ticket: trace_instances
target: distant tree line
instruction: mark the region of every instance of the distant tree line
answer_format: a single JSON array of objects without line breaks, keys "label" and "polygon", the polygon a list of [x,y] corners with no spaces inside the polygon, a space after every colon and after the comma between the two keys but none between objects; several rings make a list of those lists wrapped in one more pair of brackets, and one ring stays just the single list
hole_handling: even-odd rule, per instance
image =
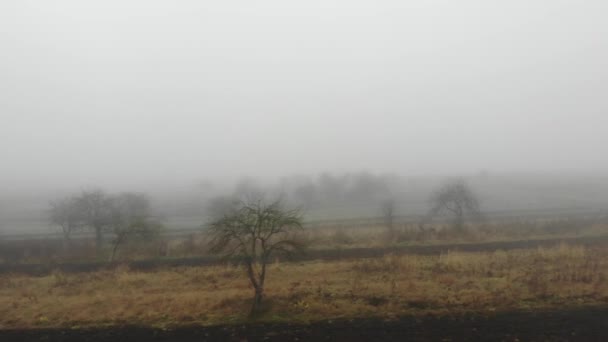
[{"label": "distant tree line", "polygon": [[130,239],[136,237],[151,237],[157,235],[162,228],[161,223],[152,215],[150,201],[145,194],[128,192],[117,194],[107,194],[101,190],[81,191],[81,193],[56,200],[50,203],[50,219],[51,223],[61,228],[66,250],[70,248],[72,235],[77,231],[89,230],[95,233],[95,244],[98,257],[102,256],[104,244],[104,236],[111,235],[111,247],[108,260],[114,260],[120,247]]},{"label": "distant tree line", "polygon": [[[216,197],[209,202],[207,211],[213,213],[213,219],[204,227],[210,252],[229,258],[243,267],[253,289],[253,298],[250,314],[255,316],[261,309],[269,263],[273,257],[301,252],[307,247],[308,242],[300,233],[303,228],[303,220],[299,207],[291,208],[282,197],[269,202],[253,182],[240,182],[234,195]],[[87,230],[94,233],[96,250],[99,258],[104,251],[104,237],[110,236],[109,260],[114,261],[120,247],[132,237],[150,237],[158,234],[162,226],[152,214],[150,202],[146,195],[138,193],[107,194],[100,190],[86,191],[51,202],[50,218],[52,223],[60,227],[64,238],[66,249],[70,246],[71,237],[74,232]],[[395,219],[398,213],[395,199],[390,194],[390,187],[387,179],[364,173],[346,177],[334,177],[328,174],[321,175],[317,182],[302,183],[293,187],[292,195],[313,200],[318,197],[327,200],[345,200],[344,196],[370,200],[375,199],[387,230],[387,242],[394,243],[396,234]],[[430,209],[425,217],[426,222],[437,216],[452,217],[454,231],[463,231],[467,218],[480,216],[479,199],[464,180],[455,179],[441,185],[430,197]],[[246,195],[237,196],[239,192]]]},{"label": "distant tree line", "polygon": [[337,174],[323,173],[316,177],[300,176],[286,177],[281,179],[275,186],[267,187],[260,186],[253,179],[247,178],[241,179],[234,188],[234,197],[240,197],[245,194],[256,193],[270,193],[281,196],[288,202],[309,207],[320,205],[330,202],[369,202],[388,197],[397,180],[397,176],[387,175],[378,175],[367,172]]},{"label": "distant tree line", "polygon": [[[234,212],[246,194],[258,194],[252,198],[272,197],[281,199],[281,203],[286,205],[307,208],[311,205],[320,205],[358,202],[360,208],[376,208],[377,214],[381,216],[386,227],[387,243],[393,243],[398,233],[395,219],[399,217],[403,204],[400,200],[399,193],[395,197],[390,191],[402,183],[398,178],[388,175],[377,175],[364,172],[337,176],[326,173],[319,175],[316,179],[304,177],[293,177],[284,179],[273,189],[260,187],[252,179],[244,179],[236,185],[231,195],[211,197],[206,204],[200,204],[198,213],[209,218],[218,218]],[[97,254],[99,258],[106,253],[113,261],[121,248],[127,242],[135,237],[149,237],[157,235],[162,226],[159,221],[152,213],[149,198],[143,193],[129,193],[108,194],[101,190],[89,190],[50,202],[50,217],[53,224],[60,227],[66,250],[70,248],[73,232],[88,231],[94,234]],[[429,209],[419,225],[423,231],[428,225],[434,218],[451,219],[454,230],[464,231],[466,221],[478,220],[481,216],[479,201],[475,193],[463,179],[453,179],[436,188],[430,197]]]}]

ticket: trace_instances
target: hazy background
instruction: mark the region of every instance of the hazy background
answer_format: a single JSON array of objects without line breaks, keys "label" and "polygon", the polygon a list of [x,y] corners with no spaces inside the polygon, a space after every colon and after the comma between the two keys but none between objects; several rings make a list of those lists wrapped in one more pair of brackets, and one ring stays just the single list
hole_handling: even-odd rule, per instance
[{"label": "hazy background", "polygon": [[[337,175],[365,171],[375,175],[398,174],[406,184],[426,184],[426,190],[447,175],[484,176],[502,189],[511,190],[508,201],[505,194],[487,190],[490,203],[527,207],[528,203],[557,200],[545,206],[580,205],[584,200],[600,207],[605,201],[608,135],[608,26],[606,1],[517,0],[513,1],[464,0],[420,1],[154,1],[6,1],[0,3],[0,206],[0,221],[8,222],[8,209],[35,202],[36,213],[56,194],[97,186],[112,190],[136,190],[167,195],[165,204],[197,198],[248,177],[275,184],[283,177],[302,175],[316,179],[323,171]],[[428,191],[420,189],[419,203],[425,202]],[[560,185],[566,187],[559,196],[551,195]],[[400,192],[418,194],[405,185]]]}]

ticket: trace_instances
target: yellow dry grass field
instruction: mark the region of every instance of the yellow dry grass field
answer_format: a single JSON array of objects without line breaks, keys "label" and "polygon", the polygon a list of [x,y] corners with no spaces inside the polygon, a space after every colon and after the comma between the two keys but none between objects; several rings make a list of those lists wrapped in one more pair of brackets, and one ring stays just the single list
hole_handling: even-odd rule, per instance
[{"label": "yellow dry grass field", "polygon": [[[499,311],[518,309],[534,310],[575,306],[608,304],[608,248],[590,248],[562,244],[551,248],[473,253],[451,252],[439,256],[389,255],[379,258],[329,262],[283,263],[275,262],[270,266],[266,288],[266,309],[257,319],[263,321],[309,321],[323,319],[366,317],[381,317],[390,318],[405,314],[446,314],[475,311],[490,314]],[[183,324],[199,324],[234,323],[246,321],[252,290],[242,268],[227,266],[164,269],[152,272],[134,272],[122,267],[114,270],[79,274],[56,273],[41,277],[18,275],[5,275],[0,278],[0,328],[65,327],[135,324],[158,326],[171,326]]]}]

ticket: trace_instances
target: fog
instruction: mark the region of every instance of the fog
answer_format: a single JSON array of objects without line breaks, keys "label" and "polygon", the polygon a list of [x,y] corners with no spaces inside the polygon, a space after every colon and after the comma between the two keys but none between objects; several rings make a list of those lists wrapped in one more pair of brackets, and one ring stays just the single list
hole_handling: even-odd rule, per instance
[{"label": "fog", "polygon": [[[93,187],[167,193],[202,192],[210,186],[219,192],[247,176],[267,184],[279,184],[281,178],[299,175],[315,178],[325,172],[338,176],[365,171],[375,175],[396,175],[410,179],[486,174],[544,181],[547,185],[592,179],[591,184],[606,184],[608,133],[608,100],[606,96],[608,48],[607,2],[603,1],[482,1],[350,1],[341,0],[296,2],[275,1],[123,1],[84,2],[74,1],[5,1],[0,6],[0,187],[5,207],[36,198],[44,206],[51,195]],[[599,186],[586,186],[575,202]]]}]

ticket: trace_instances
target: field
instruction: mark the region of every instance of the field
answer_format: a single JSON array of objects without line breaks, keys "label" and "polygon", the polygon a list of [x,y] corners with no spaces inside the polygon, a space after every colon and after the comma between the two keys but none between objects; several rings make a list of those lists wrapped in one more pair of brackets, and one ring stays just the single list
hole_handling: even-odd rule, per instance
[{"label": "field", "polygon": [[[396,224],[393,236],[388,239],[386,228],[375,219],[368,219],[325,221],[312,223],[307,226],[302,236],[307,242],[310,254],[316,256],[323,254],[348,253],[357,249],[377,250],[406,247],[417,248],[421,246],[446,246],[466,244],[572,239],[602,236],[608,235],[608,217],[600,212],[587,216],[580,215],[574,216],[533,218],[529,217],[513,218],[503,221],[497,218],[480,224],[473,225],[465,231],[455,233],[445,224],[433,224],[421,229],[417,223],[407,222]],[[96,254],[92,234],[83,236],[78,235],[72,240],[67,251],[60,235],[48,236],[42,238],[29,235],[17,236],[11,239],[0,239],[0,265],[47,264],[84,263],[102,263],[107,261],[105,255],[110,253],[108,244],[106,251],[100,255]],[[119,250],[117,260],[130,263],[135,260],[166,260],[208,257],[207,239],[200,227],[196,229],[180,230],[168,229],[154,240],[128,242]],[[502,248],[499,244],[496,248]]]},{"label": "field", "polygon": [[[423,234],[405,226],[388,242],[381,227],[372,226],[349,229],[339,226],[307,231],[305,238],[315,245],[307,253],[291,260],[275,258],[269,267],[262,312],[252,319],[248,314],[253,290],[242,267],[205,255],[203,235],[171,239],[175,257],[148,259],[149,250],[137,245],[127,246],[119,263],[108,264],[85,258],[83,263],[68,263],[74,256],[57,256],[62,262],[37,264],[37,260],[48,255],[32,255],[19,263],[4,263],[0,269],[0,336],[30,340],[76,341],[85,337],[101,341],[127,339],[168,341],[213,340],[273,340],[317,339],[329,333],[337,340],[369,340],[372,333],[392,341],[407,338],[418,340],[517,340],[602,340],[608,309],[608,242],[605,222],[560,222],[563,227],[581,227],[565,234],[556,222],[510,225],[504,223],[475,228],[457,236],[452,232],[433,229]],[[534,328],[542,321],[544,329]],[[51,248],[43,253],[58,252]]]},{"label": "field", "polygon": [[[475,313],[486,315],[523,310],[560,310],[608,305],[608,247],[591,247],[561,244],[555,247],[491,252],[451,252],[435,256],[405,255],[344,261],[288,263],[274,262],[270,269],[266,293],[267,299],[265,312],[257,318],[257,322],[306,322],[331,319],[351,319],[367,317],[394,319],[402,316],[449,315]],[[47,276],[4,275],[0,280],[0,325],[2,329],[15,328],[23,329],[53,327],[67,328],[135,324],[159,327],[171,327],[186,324],[209,325],[246,322],[251,293],[251,288],[241,269],[235,266],[220,266],[171,268],[148,272],[131,271],[125,268],[88,273],[70,274],[56,272]]]}]

